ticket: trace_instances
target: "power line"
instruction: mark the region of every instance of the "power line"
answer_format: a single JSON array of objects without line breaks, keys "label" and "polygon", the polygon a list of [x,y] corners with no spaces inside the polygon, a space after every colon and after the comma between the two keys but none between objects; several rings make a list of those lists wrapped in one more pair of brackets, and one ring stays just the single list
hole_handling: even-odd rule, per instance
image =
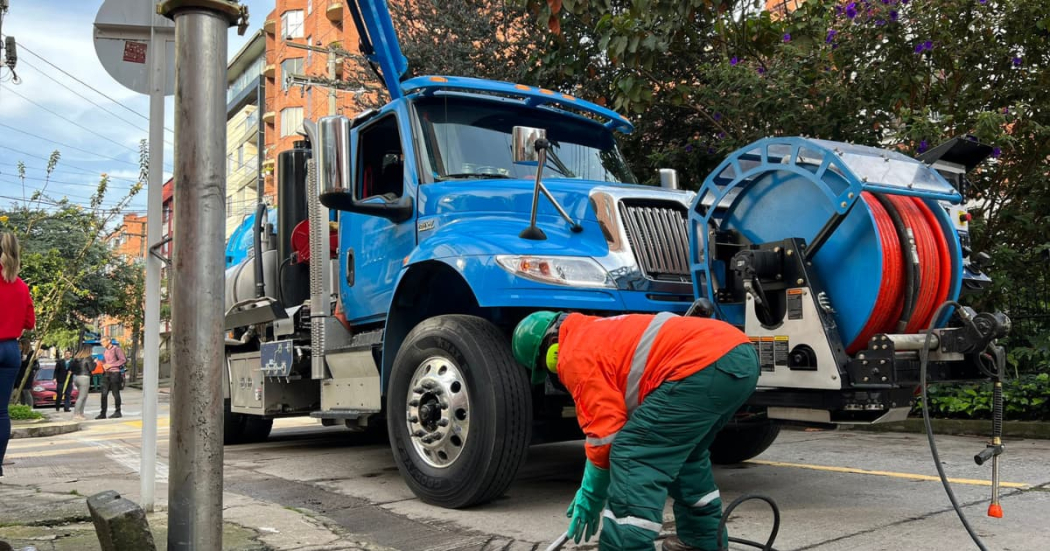
[{"label": "power line", "polygon": [[[91,171],[90,174],[83,174],[79,172],[72,172],[67,170],[60,165],[50,171],[53,174],[59,174],[59,176],[78,177],[89,178],[87,177],[97,178],[101,176],[101,172]],[[36,172],[48,172],[46,167],[40,167],[23,165],[27,173]],[[138,180],[113,176],[109,176],[110,180],[132,183],[138,183]],[[17,168],[19,163],[13,163],[0,161],[0,165],[8,166]]]},{"label": "power line", "polygon": [[7,86],[7,90],[29,103],[71,124],[107,141],[137,154],[141,152],[127,145],[116,141],[95,131],[72,120],[52,110],[33,101]]},{"label": "power line", "polygon": [[[65,168],[78,170],[98,177],[102,172],[95,170],[90,170],[63,162],[61,166],[55,170],[64,170]],[[26,156],[47,161],[50,162],[50,158],[41,156],[26,152],[0,144],[0,148],[7,149]],[[110,179],[126,181],[133,183],[137,183],[137,180],[133,180],[121,177],[111,176]]]},{"label": "power line", "polygon": [[[92,100],[66,84],[56,79],[46,72],[38,68],[25,60],[20,60],[22,64],[26,65],[57,84],[58,84],[82,99],[102,110],[111,116],[139,130],[148,134],[148,129],[133,122],[117,114]],[[173,146],[172,142],[165,140],[164,143]]]},{"label": "power line", "polygon": [[95,184],[80,182],[73,182],[48,178],[42,178],[27,176],[19,176],[21,175],[7,173],[0,171],[0,175],[12,177],[20,179],[23,178],[29,180],[39,181],[47,183],[86,187],[97,188],[97,183]]},{"label": "power line", "polygon": [[[115,99],[100,91],[85,82],[52,63],[27,47],[21,41],[17,41],[18,47],[35,57],[84,86],[144,120],[149,121],[148,117],[138,112]],[[165,130],[174,133],[174,131],[165,127]]]},{"label": "power line", "polygon": [[84,149],[73,146],[25,131],[0,122],[0,126],[41,140],[47,141],[66,148],[97,156],[101,158],[110,160],[138,167],[139,165],[135,163],[117,158],[104,155]]}]

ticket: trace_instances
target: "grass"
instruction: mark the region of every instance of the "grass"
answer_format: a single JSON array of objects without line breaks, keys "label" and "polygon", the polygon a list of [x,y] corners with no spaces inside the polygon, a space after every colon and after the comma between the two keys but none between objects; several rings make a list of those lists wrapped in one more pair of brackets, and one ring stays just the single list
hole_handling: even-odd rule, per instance
[{"label": "grass", "polygon": [[44,417],[43,414],[34,410],[29,406],[20,404],[18,405],[9,405],[9,415],[12,420],[29,420],[40,419]]}]

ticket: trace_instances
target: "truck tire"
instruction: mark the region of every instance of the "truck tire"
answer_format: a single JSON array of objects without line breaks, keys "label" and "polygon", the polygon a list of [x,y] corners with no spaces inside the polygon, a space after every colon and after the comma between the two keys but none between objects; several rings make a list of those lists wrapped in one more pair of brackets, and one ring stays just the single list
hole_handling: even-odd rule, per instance
[{"label": "truck tire", "polygon": [[743,422],[731,422],[720,431],[709,449],[711,461],[716,464],[732,464],[739,463],[757,456],[763,452],[774,442],[780,431],[780,425],[765,419],[753,421]]},{"label": "truck tire", "polygon": [[244,426],[242,434],[242,443],[251,443],[262,442],[267,440],[272,429],[273,419],[268,419],[250,415],[244,415]]},{"label": "truck tire", "polygon": [[223,427],[223,441],[224,445],[230,445],[242,443],[243,439],[244,424],[245,416],[231,411],[231,399],[224,399]]},{"label": "truck tire", "polygon": [[425,502],[448,508],[461,508],[486,502],[503,494],[524,462],[532,431],[532,403],[526,371],[513,360],[508,338],[486,319],[463,315],[445,315],[424,320],[409,333],[395,358],[387,392],[387,426],[392,449],[399,471],[412,491]]},{"label": "truck tire", "polygon": [[252,415],[248,415],[232,412],[230,408],[230,400],[226,399],[224,403],[223,431],[223,445],[230,445],[261,442],[267,439],[272,429],[273,419],[268,419]]}]

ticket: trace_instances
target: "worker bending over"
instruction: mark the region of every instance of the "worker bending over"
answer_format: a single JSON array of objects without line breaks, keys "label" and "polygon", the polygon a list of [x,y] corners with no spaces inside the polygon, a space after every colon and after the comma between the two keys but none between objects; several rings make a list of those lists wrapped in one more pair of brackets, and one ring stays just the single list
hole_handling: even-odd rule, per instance
[{"label": "worker bending over", "polygon": [[717,533],[723,507],[713,477],[708,449],[719,431],[755,390],[760,369],[757,356],[746,335],[731,325],[717,320],[673,315],[629,315],[606,318],[543,311],[530,314],[515,329],[512,346],[516,360],[532,370],[532,384],[541,384],[549,372],[554,373],[575,399],[577,418],[586,438],[587,462],[581,487],[566,514],[571,517],[569,533],[577,543],[596,534],[602,516],[601,550],[652,550],[662,526],[664,503],[669,492],[673,500],[678,537],[665,540],[664,551],[713,550],[720,548]]}]

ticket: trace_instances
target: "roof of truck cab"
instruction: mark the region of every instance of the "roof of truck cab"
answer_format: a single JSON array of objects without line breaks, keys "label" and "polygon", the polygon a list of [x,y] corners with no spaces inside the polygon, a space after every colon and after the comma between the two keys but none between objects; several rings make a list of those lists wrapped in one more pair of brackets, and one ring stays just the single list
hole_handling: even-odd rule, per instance
[{"label": "roof of truck cab", "polygon": [[401,89],[406,96],[411,94],[432,95],[442,92],[457,92],[492,96],[517,100],[529,107],[542,107],[575,115],[583,114],[597,120],[608,128],[628,134],[634,130],[633,124],[616,112],[588,101],[548,89],[506,82],[464,77],[440,76],[421,76],[401,82]]}]

